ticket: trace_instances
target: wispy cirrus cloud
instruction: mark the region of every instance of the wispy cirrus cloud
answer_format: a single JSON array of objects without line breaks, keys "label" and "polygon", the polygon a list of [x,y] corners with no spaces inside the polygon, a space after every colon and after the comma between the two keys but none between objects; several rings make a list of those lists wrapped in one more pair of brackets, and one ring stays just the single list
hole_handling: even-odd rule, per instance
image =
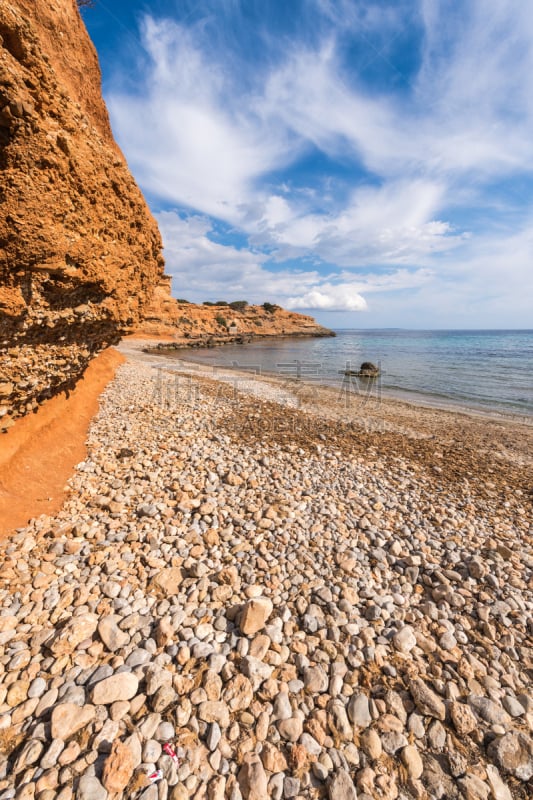
[{"label": "wispy cirrus cloud", "polygon": [[177,203],[227,221],[237,221],[242,217],[241,204],[252,196],[254,182],[261,176],[288,163],[296,157],[297,144],[287,129],[280,126],[268,126],[255,114],[243,109],[235,102],[228,102],[237,92],[236,80],[226,74],[222,65],[212,62],[197,34],[170,20],[157,20],[148,16],[143,19],[141,33],[147,61],[143,78],[134,93],[111,92],[108,102],[116,131],[125,148],[135,173],[145,189],[162,201]]},{"label": "wispy cirrus cloud", "polygon": [[450,224],[435,218],[442,200],[443,186],[425,181],[392,182],[378,187],[363,187],[353,192],[347,204],[338,213],[322,214],[290,207],[283,199],[272,208],[274,198],[269,198],[263,215],[258,222],[258,233],[251,236],[250,241],[257,245],[268,244],[273,247],[273,256],[278,260],[314,255],[325,262],[346,268],[353,268],[354,264],[400,264],[413,262],[424,263],[436,252],[448,251],[462,243],[467,235],[456,232]]},{"label": "wispy cirrus cloud", "polygon": [[[492,320],[493,299],[482,300],[483,277],[493,273],[495,285],[520,304],[527,222],[533,211],[533,99],[528,80],[533,68],[533,7],[517,0],[504,0],[489,7],[479,0],[450,5],[442,0],[348,0],[307,2],[301,26],[283,21],[281,5],[253,6],[247,17],[239,3],[212,4],[206,0],[202,13],[162,19],[146,14],[139,29],[144,53],[132,88],[113,81],[106,89],[114,128],[137,178],[159,208],[168,264],[180,295],[192,283],[208,296],[218,295],[225,275],[227,294],[255,293],[261,285],[269,296],[297,308],[372,310],[379,293],[398,319],[398,305],[390,299],[411,289],[410,303],[444,308],[446,297],[478,298],[477,315]],[[215,219],[238,231],[245,243],[236,248],[231,239],[213,235]],[[505,268],[505,282],[497,279],[507,246],[515,249]]]}]

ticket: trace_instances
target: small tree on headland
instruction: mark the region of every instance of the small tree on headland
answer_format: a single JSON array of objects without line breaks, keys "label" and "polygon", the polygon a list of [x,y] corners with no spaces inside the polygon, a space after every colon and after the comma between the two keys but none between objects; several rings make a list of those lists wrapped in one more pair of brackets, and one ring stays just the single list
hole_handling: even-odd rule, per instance
[{"label": "small tree on headland", "polygon": [[94,7],[96,3],[96,0],[76,0],[79,8],[86,8],[84,7],[90,8]]}]

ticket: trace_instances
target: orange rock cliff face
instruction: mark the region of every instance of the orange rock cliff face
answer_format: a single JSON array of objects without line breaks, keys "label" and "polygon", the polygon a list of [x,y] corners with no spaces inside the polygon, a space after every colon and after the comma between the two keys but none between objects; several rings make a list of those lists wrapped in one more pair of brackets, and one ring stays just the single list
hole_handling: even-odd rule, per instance
[{"label": "orange rock cliff face", "polygon": [[101,95],[101,79],[97,56],[78,11],[76,0],[0,0],[0,188],[2,203],[0,214],[0,430],[12,426],[14,418],[34,409],[44,399],[74,384],[96,353],[138,322],[157,285],[164,285],[160,233],[112,135],[106,108]]},{"label": "orange rock cliff face", "polygon": [[152,301],[146,306],[144,319],[135,332],[141,334],[162,336],[187,347],[222,344],[233,341],[242,342],[257,338],[287,336],[328,336],[335,335],[329,330],[319,325],[311,316],[289,311],[268,302],[263,305],[247,305],[243,308],[236,308],[229,304],[198,305],[184,301],[168,300],[168,286],[162,281],[156,289]]},{"label": "orange rock cliff face", "polygon": [[170,296],[170,277],[165,275],[160,233],[112,135],[107,111],[101,93],[101,77],[96,51],[88,35],[75,0],[0,0],[0,291],[0,434],[12,427],[17,418],[37,409],[42,401],[72,388],[83,374],[93,356],[127,332],[158,334],[194,346],[207,337],[210,343],[222,343],[242,336],[329,335],[312,318],[277,308],[249,307],[241,312],[230,309],[179,303]]}]

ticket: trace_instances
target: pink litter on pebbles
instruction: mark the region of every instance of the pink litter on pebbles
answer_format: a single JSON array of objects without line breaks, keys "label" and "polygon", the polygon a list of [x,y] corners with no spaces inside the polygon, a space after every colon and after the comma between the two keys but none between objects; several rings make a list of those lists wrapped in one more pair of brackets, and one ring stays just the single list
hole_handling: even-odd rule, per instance
[{"label": "pink litter on pebbles", "polygon": [[170,743],[165,743],[163,746],[163,751],[173,760],[177,767],[179,764],[179,760],[176,752],[173,747]]}]

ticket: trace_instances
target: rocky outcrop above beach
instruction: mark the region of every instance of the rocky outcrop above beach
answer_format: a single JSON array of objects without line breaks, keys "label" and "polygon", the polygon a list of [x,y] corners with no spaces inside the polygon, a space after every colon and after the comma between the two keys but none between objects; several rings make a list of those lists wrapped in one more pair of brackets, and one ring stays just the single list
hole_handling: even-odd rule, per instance
[{"label": "rocky outcrop above beach", "polygon": [[245,343],[257,338],[277,336],[334,336],[332,331],[318,324],[313,317],[286,310],[275,304],[267,302],[261,305],[250,305],[238,301],[213,304],[195,304],[182,300],[169,300],[169,289],[164,278],[156,289],[151,303],[146,310],[144,319],[137,328],[137,333],[162,336],[171,339],[176,345],[192,347],[214,346],[231,342]]},{"label": "rocky outcrop above beach", "polygon": [[159,231],[112,135],[100,88],[100,73],[96,53],[79,14],[75,0],[1,0],[0,9],[0,182],[2,200],[0,227],[0,429],[8,428],[16,417],[35,409],[42,400],[75,384],[93,355],[138,322],[164,272]]}]

